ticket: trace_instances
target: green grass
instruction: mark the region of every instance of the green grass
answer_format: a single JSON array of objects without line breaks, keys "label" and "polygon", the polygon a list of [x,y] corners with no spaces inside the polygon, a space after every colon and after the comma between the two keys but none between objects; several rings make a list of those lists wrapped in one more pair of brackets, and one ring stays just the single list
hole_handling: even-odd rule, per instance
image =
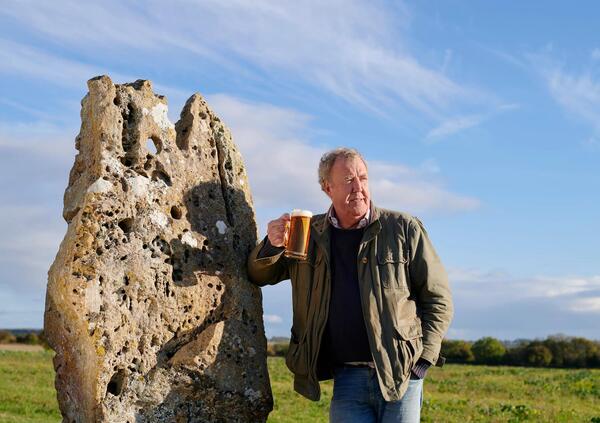
[{"label": "green grass", "polygon": [[[425,385],[425,398],[422,417],[422,422],[587,422],[600,423],[600,370],[545,369],[456,365],[446,365],[443,369],[433,368],[429,371]],[[0,351],[0,423],[57,422],[61,420],[53,385],[52,352],[26,352]],[[269,358],[269,368],[275,404],[268,423],[307,422],[327,422],[329,404],[332,393],[332,382],[322,383],[322,398],[320,402],[310,402],[292,391],[292,377],[281,358]]]},{"label": "green grass", "polygon": [[0,351],[0,422],[7,423],[26,423],[59,422],[61,418],[57,403],[54,385],[54,373],[52,362],[53,352],[46,351],[38,352],[28,352]]}]

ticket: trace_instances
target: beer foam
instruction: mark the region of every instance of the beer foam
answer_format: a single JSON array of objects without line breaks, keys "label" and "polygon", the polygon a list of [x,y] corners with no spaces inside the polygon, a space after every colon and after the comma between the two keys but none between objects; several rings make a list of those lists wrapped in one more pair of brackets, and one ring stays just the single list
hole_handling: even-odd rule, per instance
[{"label": "beer foam", "polygon": [[292,218],[294,216],[298,216],[312,218],[313,214],[311,211],[306,210],[294,209],[291,214]]}]

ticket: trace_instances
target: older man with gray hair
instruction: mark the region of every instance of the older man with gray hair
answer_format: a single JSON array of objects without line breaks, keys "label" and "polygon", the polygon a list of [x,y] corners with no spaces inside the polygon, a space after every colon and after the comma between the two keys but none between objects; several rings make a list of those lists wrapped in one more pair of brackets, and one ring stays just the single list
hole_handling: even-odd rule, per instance
[{"label": "older man with gray hair", "polygon": [[286,364],[293,373],[295,391],[312,400],[320,400],[320,380],[334,379],[334,391],[330,409],[330,422],[419,422],[422,402],[423,380],[428,369],[432,364],[442,365],[444,360],[439,354],[442,340],[453,315],[453,307],[446,273],[421,222],[414,216],[376,207],[371,200],[366,162],[359,152],[350,148],[339,148],[322,155],[318,170],[320,186],[333,203],[327,212],[312,218],[307,260],[290,259],[283,255],[286,230],[290,217],[287,213],[269,222],[266,237],[248,257],[248,270],[251,281],[260,286],[290,279],[292,284],[293,322]]}]

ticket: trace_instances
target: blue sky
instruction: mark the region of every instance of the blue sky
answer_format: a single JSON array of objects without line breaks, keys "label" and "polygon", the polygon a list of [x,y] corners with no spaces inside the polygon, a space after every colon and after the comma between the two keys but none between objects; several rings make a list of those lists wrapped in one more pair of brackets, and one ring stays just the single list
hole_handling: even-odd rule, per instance
[{"label": "blue sky", "polygon": [[[426,1],[411,3],[371,1],[206,1],[86,2],[57,0],[53,2],[7,1],[0,12],[0,327],[42,327],[46,274],[67,228],[62,218],[62,197],[75,154],[74,141],[79,129],[79,101],[87,93],[86,80],[107,73],[116,83],[152,79],[155,92],[168,96],[170,119],[175,122],[187,97],[200,91],[230,128],[245,158],[262,237],[267,221],[294,207],[324,211],[329,204],[316,183],[316,165],[322,152],[342,144],[360,149],[369,163],[372,197],[378,205],[413,213],[423,221],[449,273],[457,310],[448,337],[474,339],[488,335],[505,339],[542,337],[558,333],[600,339],[600,200],[600,33],[597,29],[600,7],[594,2],[518,2]],[[263,289],[267,335],[288,335],[292,319],[289,281],[276,286]]]}]

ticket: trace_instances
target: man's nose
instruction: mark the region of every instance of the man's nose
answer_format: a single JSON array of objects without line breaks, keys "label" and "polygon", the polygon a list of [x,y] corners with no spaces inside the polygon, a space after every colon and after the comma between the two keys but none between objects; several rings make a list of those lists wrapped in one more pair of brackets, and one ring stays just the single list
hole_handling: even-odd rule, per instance
[{"label": "man's nose", "polygon": [[358,192],[362,191],[362,184],[359,178],[357,177],[355,177],[352,182],[352,188],[353,192]]}]

